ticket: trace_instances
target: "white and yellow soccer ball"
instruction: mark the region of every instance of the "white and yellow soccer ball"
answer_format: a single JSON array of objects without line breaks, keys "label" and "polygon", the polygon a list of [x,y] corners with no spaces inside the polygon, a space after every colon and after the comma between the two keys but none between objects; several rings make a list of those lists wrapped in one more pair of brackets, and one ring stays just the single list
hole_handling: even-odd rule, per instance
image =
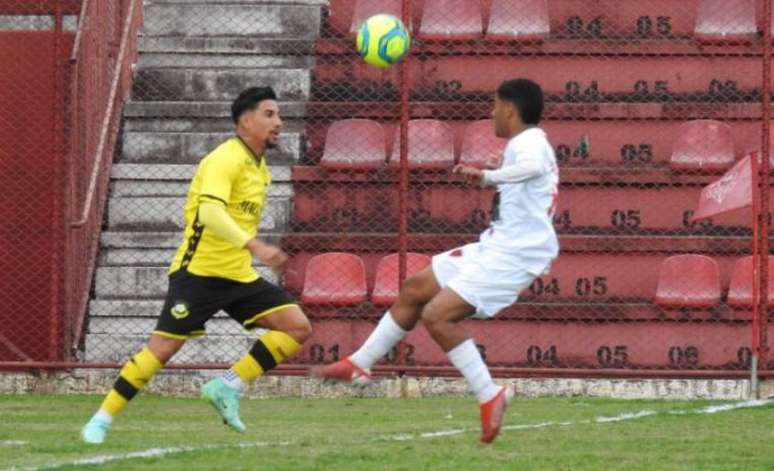
[{"label": "white and yellow soccer ball", "polygon": [[386,14],[378,14],[369,18],[360,26],[357,36],[357,50],[366,63],[382,68],[386,68],[399,62],[409,51],[411,39],[408,31],[399,18]]}]

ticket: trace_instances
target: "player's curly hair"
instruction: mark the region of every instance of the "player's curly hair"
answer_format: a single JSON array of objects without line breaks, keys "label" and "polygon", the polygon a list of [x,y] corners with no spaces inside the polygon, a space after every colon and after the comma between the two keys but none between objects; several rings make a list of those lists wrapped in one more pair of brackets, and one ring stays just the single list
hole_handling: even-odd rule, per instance
[{"label": "player's curly hair", "polygon": [[270,87],[251,87],[242,91],[232,104],[231,109],[231,115],[234,123],[238,124],[240,118],[243,113],[254,110],[262,101],[271,99],[276,101],[277,97],[275,91]]},{"label": "player's curly hair", "polygon": [[523,123],[531,125],[537,125],[541,121],[544,105],[543,91],[540,86],[532,80],[521,78],[511,80],[505,81],[498,87],[497,92],[498,97],[515,105],[519,113]]}]

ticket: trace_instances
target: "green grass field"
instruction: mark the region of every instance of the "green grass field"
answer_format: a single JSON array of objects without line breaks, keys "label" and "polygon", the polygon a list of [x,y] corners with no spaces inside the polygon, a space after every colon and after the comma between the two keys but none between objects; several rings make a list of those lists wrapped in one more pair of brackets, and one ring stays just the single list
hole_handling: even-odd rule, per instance
[{"label": "green grass field", "polygon": [[506,419],[507,428],[492,446],[478,445],[478,410],[472,398],[380,399],[280,399],[243,401],[242,416],[249,429],[245,435],[230,432],[216,420],[215,412],[199,400],[145,395],[138,397],[114,426],[104,446],[87,446],[79,442],[78,430],[100,402],[98,396],[0,395],[0,469],[81,469],[140,470],[332,469],[353,470],[498,469],[625,470],[684,469],[709,470],[774,470],[774,403],[707,414],[706,407],[720,403],[603,400],[578,398],[515,399]]}]

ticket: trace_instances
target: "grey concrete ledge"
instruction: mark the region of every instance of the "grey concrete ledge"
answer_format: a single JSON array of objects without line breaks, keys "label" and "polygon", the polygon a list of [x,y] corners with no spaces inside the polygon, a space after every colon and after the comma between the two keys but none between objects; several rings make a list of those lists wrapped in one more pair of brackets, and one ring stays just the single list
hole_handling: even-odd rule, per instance
[{"label": "grey concrete ledge", "polygon": [[[625,399],[701,400],[749,400],[749,382],[745,380],[681,380],[549,379],[513,379],[497,381],[514,385],[518,397],[532,398],[543,397],[599,397]],[[378,380],[362,391],[339,385],[325,385],[311,378],[268,375],[255,383],[245,392],[248,398],[302,397],[307,398],[364,397],[410,398],[452,395],[471,397],[464,380],[457,378],[399,378]],[[14,394],[37,393],[80,394],[104,394],[112,387],[117,371],[85,369],[54,372],[17,372],[0,375],[0,393]],[[201,384],[222,372],[216,370],[200,371],[162,371],[149,385],[147,393],[187,397],[196,397]],[[766,382],[761,390],[767,398],[774,396],[774,382]]]}]

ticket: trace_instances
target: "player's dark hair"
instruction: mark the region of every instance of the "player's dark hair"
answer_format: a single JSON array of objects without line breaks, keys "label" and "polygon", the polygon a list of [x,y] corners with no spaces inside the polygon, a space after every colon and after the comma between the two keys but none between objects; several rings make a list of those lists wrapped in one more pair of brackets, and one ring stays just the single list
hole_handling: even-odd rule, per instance
[{"label": "player's dark hair", "polygon": [[252,87],[242,91],[232,104],[231,109],[232,118],[235,124],[238,124],[240,118],[243,113],[254,110],[263,100],[276,100],[277,98],[274,90],[270,87]]},{"label": "player's dark hair", "polygon": [[502,100],[507,101],[515,105],[524,124],[536,125],[541,121],[544,105],[544,101],[542,89],[537,83],[528,79],[520,78],[506,81],[505,81],[498,87],[497,92],[498,97]]}]

